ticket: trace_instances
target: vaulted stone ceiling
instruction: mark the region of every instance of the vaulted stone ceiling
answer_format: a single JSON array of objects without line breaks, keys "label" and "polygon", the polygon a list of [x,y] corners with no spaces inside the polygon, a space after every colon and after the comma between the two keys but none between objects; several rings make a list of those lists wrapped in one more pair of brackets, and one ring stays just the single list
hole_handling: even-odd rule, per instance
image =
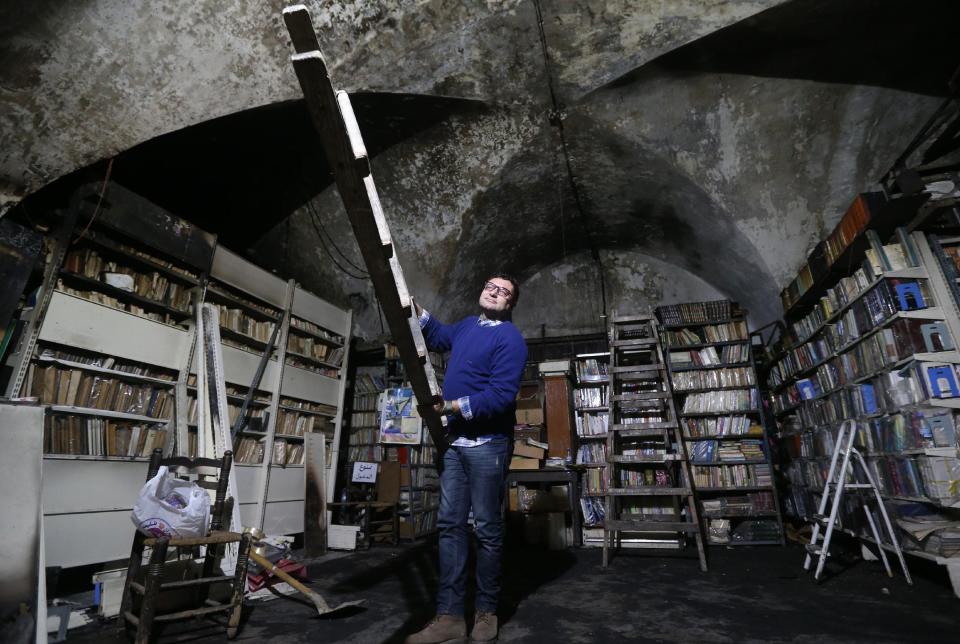
[{"label": "vaulted stone ceiling", "polygon": [[[411,287],[425,305],[452,317],[472,311],[480,281],[488,271],[507,270],[522,278],[524,295],[515,319],[529,335],[599,331],[601,311],[640,312],[660,302],[729,296],[750,309],[755,325],[779,317],[777,294],[858,191],[870,188],[941,100],[953,69],[960,2],[916,0],[906,9],[896,0],[761,0],[398,2],[308,2],[336,84],[352,93],[373,160],[373,170]],[[93,0],[82,3],[38,2],[0,9],[0,190],[9,204],[28,194],[103,175],[105,159],[115,157],[112,178],[220,235],[222,242],[354,309],[362,335],[380,334],[379,316],[343,211],[301,101],[278,2],[247,3]]]}]

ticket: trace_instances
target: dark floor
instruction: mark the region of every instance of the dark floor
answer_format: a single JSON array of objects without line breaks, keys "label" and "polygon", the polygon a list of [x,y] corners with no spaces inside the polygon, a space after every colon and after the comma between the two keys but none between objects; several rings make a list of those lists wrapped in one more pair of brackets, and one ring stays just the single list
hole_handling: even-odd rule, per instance
[{"label": "dark floor", "polygon": [[[797,547],[710,548],[710,571],[704,574],[686,553],[657,557],[630,552],[617,558],[610,569],[602,569],[599,549],[583,549],[554,552],[527,546],[511,547],[505,554],[503,596],[501,600],[501,642],[775,642],[816,643],[960,642],[960,600],[954,597],[944,568],[910,557],[915,586],[909,587],[901,576],[888,579],[877,562],[851,563],[819,585],[801,571],[802,551]],[[256,642],[397,642],[430,619],[437,577],[435,546],[425,545],[403,549],[379,548],[311,566],[312,586],[332,602],[366,597],[366,608],[320,619],[310,605],[283,598],[251,607],[237,641]],[[100,626],[71,631],[68,641],[75,644],[112,642],[113,629]],[[196,642],[223,641],[223,630],[207,630],[189,638]]]}]

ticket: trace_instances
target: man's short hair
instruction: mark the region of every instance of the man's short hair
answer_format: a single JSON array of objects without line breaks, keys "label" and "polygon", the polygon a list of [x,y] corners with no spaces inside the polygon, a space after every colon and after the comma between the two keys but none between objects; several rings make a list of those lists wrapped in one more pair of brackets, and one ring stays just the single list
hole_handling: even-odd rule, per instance
[{"label": "man's short hair", "polygon": [[506,273],[498,272],[491,275],[484,281],[484,285],[494,278],[497,278],[509,281],[512,286],[512,297],[510,303],[511,309],[515,307],[519,299],[520,293],[520,283],[516,278]]}]

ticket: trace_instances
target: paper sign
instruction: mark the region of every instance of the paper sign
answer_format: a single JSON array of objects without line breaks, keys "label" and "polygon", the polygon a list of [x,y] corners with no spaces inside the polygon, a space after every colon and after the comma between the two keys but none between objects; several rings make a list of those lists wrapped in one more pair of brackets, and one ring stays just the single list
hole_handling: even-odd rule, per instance
[{"label": "paper sign", "polygon": [[352,482],[357,483],[375,483],[377,478],[378,464],[376,463],[364,462],[354,462],[353,467]]}]

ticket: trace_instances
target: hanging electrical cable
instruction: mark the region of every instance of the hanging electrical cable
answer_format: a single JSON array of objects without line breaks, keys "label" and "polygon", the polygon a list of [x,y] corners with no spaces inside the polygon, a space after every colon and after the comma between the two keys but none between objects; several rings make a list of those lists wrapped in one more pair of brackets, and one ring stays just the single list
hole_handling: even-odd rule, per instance
[{"label": "hanging electrical cable", "polygon": [[591,257],[597,269],[602,308],[601,319],[605,328],[607,315],[606,294],[604,272],[598,248],[594,239],[593,231],[590,226],[583,208],[579,190],[573,173],[570,155],[564,129],[563,121],[565,117],[564,106],[559,103],[556,95],[544,27],[542,12],[539,0],[532,0],[535,9],[540,42],[552,108],[549,119],[551,124],[556,127],[559,135],[568,180],[579,220],[583,229],[590,248]]},{"label": "hanging electrical cable", "polygon": [[358,275],[351,272],[342,266],[334,255],[326,245],[326,243],[318,225],[311,212],[308,218],[309,219],[320,242],[321,247],[333,263],[335,267],[345,274],[355,279],[362,280],[368,279],[369,275]]},{"label": "hanging electrical cable", "polygon": [[328,232],[323,224],[322,218],[311,201],[307,201],[307,205],[308,209],[320,231],[325,237],[326,241],[337,253],[341,257],[343,261],[355,270],[366,277],[370,276],[363,266],[362,267],[353,262],[340,248],[335,242],[332,235]]}]

